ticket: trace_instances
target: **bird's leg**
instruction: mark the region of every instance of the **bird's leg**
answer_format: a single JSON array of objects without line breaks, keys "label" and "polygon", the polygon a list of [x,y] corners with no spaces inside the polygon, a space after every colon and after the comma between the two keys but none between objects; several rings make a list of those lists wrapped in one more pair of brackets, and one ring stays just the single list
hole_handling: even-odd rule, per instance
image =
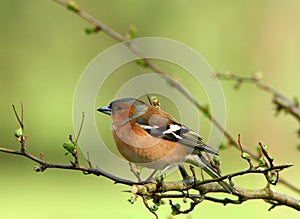
[{"label": "bird's leg", "polygon": [[[161,170],[159,175],[160,177],[164,175],[168,169],[169,170],[172,166],[171,165],[167,165],[164,169]],[[152,180],[153,180],[154,176],[157,172],[159,170],[154,170],[151,174],[146,180],[146,182],[148,182]]]},{"label": "bird's leg", "polygon": [[141,183],[140,172],[140,171],[136,165],[136,164],[129,162],[130,170],[137,178],[139,183],[140,181]]},{"label": "bird's leg", "polygon": [[179,164],[178,167],[182,177],[184,178],[182,179],[187,179],[189,176],[185,168],[182,164]]},{"label": "bird's leg", "polygon": [[167,165],[165,168],[160,171],[160,174],[161,176],[165,174],[167,171],[168,170],[173,166],[171,165]]},{"label": "bird's leg", "polygon": [[157,172],[157,170],[154,170],[150,175],[145,181],[145,182],[149,182],[152,181],[153,177]]}]

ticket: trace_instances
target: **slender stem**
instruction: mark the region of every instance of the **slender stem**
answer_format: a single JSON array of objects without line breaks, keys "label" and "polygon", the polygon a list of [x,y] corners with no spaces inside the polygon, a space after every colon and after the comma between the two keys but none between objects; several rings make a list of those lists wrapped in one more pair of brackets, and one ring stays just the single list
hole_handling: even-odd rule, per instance
[{"label": "slender stem", "polygon": [[264,83],[259,79],[261,78],[256,78],[255,75],[251,77],[245,77],[233,74],[229,73],[231,74],[216,73],[216,75],[219,79],[223,80],[227,80],[234,81],[238,84],[235,86],[240,87],[242,83],[250,83],[255,85],[259,88],[265,91],[273,96],[273,102],[279,107],[278,110],[284,109],[287,112],[293,116],[300,122],[300,108],[297,103],[294,102],[290,100],[274,88],[265,83]]},{"label": "slender stem", "polygon": [[[22,119],[23,121],[23,113],[21,119],[20,118],[18,114],[14,105],[12,105],[14,113],[18,121],[18,122],[22,129],[23,132],[24,128],[24,125]],[[22,108],[22,113],[23,111],[23,106]]]},{"label": "slender stem", "polygon": [[39,164],[40,164],[40,166],[35,168],[37,172],[46,170],[48,168],[65,169],[81,171],[86,174],[93,174],[97,176],[103,176],[117,183],[128,185],[133,185],[135,182],[117,177],[105,171],[98,168],[89,168],[82,166],[75,166],[71,164],[60,164],[47,162],[27,152],[25,152],[9,149],[2,147],[0,147],[0,151],[6,153],[13,154],[26,157],[27,158]]}]

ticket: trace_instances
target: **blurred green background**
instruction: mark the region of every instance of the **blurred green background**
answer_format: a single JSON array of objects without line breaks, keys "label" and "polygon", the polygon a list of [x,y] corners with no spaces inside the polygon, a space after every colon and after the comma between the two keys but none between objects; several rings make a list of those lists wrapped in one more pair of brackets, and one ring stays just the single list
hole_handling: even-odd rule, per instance
[{"label": "blurred green background", "polygon": [[[0,92],[0,147],[19,148],[12,132],[19,127],[11,109],[11,104],[18,105],[21,99],[25,105],[25,127],[28,137],[28,149],[35,154],[43,152],[47,160],[55,162],[68,162],[70,158],[63,155],[64,151],[61,145],[73,131],[72,120],[72,100],[77,81],[85,67],[96,55],[117,42],[102,33],[88,36],[83,31],[89,25],[80,18],[50,0],[29,0],[25,1],[13,0],[0,0],[1,20],[0,61],[1,69]],[[279,0],[209,1],[169,1],[154,0],[150,1],[129,0],[125,1],[100,1],[82,0],[77,2],[82,8],[118,32],[124,34],[132,23],[138,28],[138,36],[143,37],[149,36],[170,38],[186,44],[202,54],[216,72],[230,72],[247,76],[256,71],[263,71],[263,80],[291,98],[299,96],[300,64],[300,2],[296,0],[283,1]],[[87,176],[77,172],[57,170],[49,170],[44,173],[33,172],[34,163],[23,158],[0,153],[0,218],[154,218],[144,207],[140,200],[132,206],[126,201],[131,195],[122,191],[129,188],[119,185],[115,185],[110,181],[101,177]],[[291,162],[296,166],[280,174],[299,187],[299,163],[300,152],[295,148],[299,140],[295,132],[299,124],[289,116],[281,115],[276,119],[270,96],[251,85],[245,85],[237,92],[231,82],[222,82],[227,105],[227,128],[235,135],[241,132],[243,144],[254,151],[259,140],[268,144],[277,164]],[[268,212],[268,204],[259,200],[247,202],[241,205],[224,207],[219,204],[205,202],[199,205],[193,213],[176,218],[220,217],[225,218],[299,218],[297,211],[282,206]],[[221,151],[222,163],[224,173],[245,168],[247,164],[239,159],[239,152],[233,149]],[[261,176],[241,177],[237,182],[248,189],[263,186],[264,182]],[[162,206],[158,212],[161,218],[171,218],[169,206]],[[203,136],[207,135],[209,122],[201,115]],[[278,190],[298,198],[299,195],[279,184]],[[138,67],[133,65],[129,68],[136,72],[143,71]],[[108,97],[102,92],[103,100],[106,105]],[[112,83],[111,90],[119,88]],[[109,131],[109,121],[105,125]]]}]

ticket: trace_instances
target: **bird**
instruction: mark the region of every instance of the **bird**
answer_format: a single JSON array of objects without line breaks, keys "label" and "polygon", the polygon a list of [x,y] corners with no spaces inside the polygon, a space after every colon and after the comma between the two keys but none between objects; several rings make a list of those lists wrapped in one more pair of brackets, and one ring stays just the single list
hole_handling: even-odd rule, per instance
[{"label": "bird", "polygon": [[[207,158],[203,154],[219,155],[215,149],[204,143],[202,138],[198,134],[179,122],[168,113],[152,105],[135,98],[126,97],[112,101],[109,105],[96,109],[100,112],[110,116],[112,125],[112,134],[117,148],[123,157],[130,162],[145,167],[163,172],[172,167],[177,166],[181,167],[184,162],[200,167],[202,169],[213,178],[218,178],[222,176],[214,169]],[[231,193],[236,190],[230,185],[223,181],[217,182],[227,191]]]}]

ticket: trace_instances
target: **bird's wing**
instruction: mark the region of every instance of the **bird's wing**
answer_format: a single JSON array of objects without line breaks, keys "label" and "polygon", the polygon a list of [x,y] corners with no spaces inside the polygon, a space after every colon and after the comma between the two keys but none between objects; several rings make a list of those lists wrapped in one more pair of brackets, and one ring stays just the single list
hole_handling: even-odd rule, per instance
[{"label": "bird's wing", "polygon": [[185,126],[175,121],[172,117],[167,114],[157,113],[159,114],[143,115],[139,116],[136,120],[136,124],[142,128],[149,134],[154,137],[160,138],[171,141],[180,143],[194,150],[194,153],[199,153],[202,151],[207,152],[211,154],[218,154],[216,150],[202,142],[202,138],[196,133],[191,130]]}]

